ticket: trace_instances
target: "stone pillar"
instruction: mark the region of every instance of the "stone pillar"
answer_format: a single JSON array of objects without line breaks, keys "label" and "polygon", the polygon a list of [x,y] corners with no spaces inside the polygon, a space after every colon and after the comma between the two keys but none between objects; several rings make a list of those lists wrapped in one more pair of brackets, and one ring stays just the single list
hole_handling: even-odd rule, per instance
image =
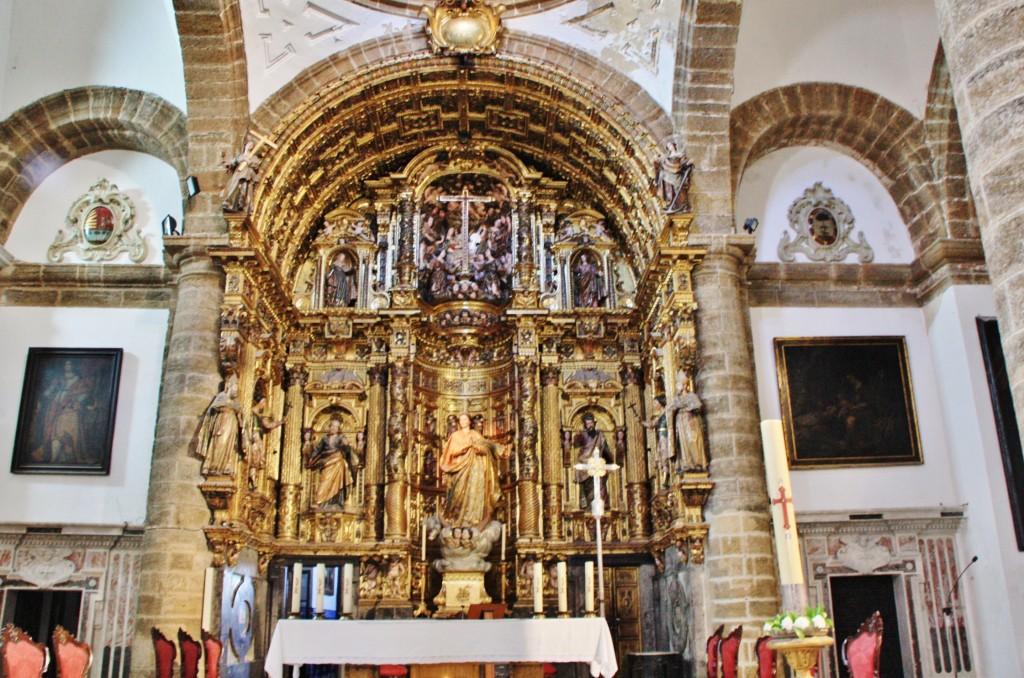
[{"label": "stone pillar", "polygon": [[724,623],[728,629],[740,623],[747,628],[757,628],[777,612],[779,589],[772,544],[770,516],[759,428],[755,373],[749,331],[748,310],[743,288],[744,260],[753,246],[753,237],[723,236],[691,237],[691,242],[708,245],[708,252],[693,274],[695,296],[699,306],[696,328],[700,349],[697,387],[706,409],[711,477],[717,482],[705,509],[710,531],[705,551],[710,629]]},{"label": "stone pillar", "polygon": [[1024,108],[1020,103],[1024,95],[1024,33],[1020,29],[1024,16],[1024,5],[1018,0],[991,0],[987,2],[960,0],[936,0],[943,45],[950,74],[989,275],[995,300],[1002,342],[1019,426],[1024,431],[1024,312],[1024,217],[1019,208],[1024,201],[1024,174],[1021,170],[1021,158],[1024,153]]},{"label": "stone pillar", "polygon": [[564,540],[564,534],[562,518],[563,467],[559,399],[559,385],[560,369],[556,364],[541,368],[543,445],[542,458],[544,506],[544,537],[549,540]]},{"label": "stone pillar", "polygon": [[383,537],[384,498],[383,493],[384,443],[386,439],[386,411],[387,365],[376,365],[368,369],[369,382],[366,454],[364,475],[365,497],[365,521],[369,532],[366,536],[375,541],[380,541]]},{"label": "stone pillar", "polygon": [[201,624],[205,569],[212,561],[203,529],[210,521],[210,512],[197,486],[203,481],[200,471],[201,461],[189,453],[200,418],[216,394],[221,380],[218,348],[223,276],[203,248],[188,248],[178,258],[177,291],[164,368],[148,495],[146,529],[143,539],[139,591],[131,671],[134,676],[153,676],[155,671],[150,628],[156,626],[171,636],[179,626],[194,630]]},{"label": "stone pillar", "polygon": [[302,479],[303,453],[303,436],[305,401],[304,390],[308,374],[303,366],[288,368],[286,386],[285,441],[281,462],[277,530],[279,538],[293,540],[297,538],[300,488]]},{"label": "stone pillar", "polygon": [[408,440],[407,436],[409,367],[407,363],[405,361],[393,363],[390,383],[391,411],[387,427],[389,447],[386,465],[385,516],[384,538],[395,540],[408,537],[408,514],[407,507],[408,483],[406,467],[408,448]]},{"label": "stone pillar", "polygon": [[626,459],[616,461],[625,466],[627,505],[629,509],[630,533],[632,537],[646,537],[650,535],[650,496],[647,481],[647,463],[645,439],[641,414],[643,410],[640,385],[643,380],[641,368],[627,366],[622,368],[620,376],[624,385],[623,397],[626,414]]},{"label": "stone pillar", "polygon": [[399,204],[400,229],[399,236],[399,248],[397,268],[399,284],[406,287],[413,287],[415,276],[414,225],[414,203],[411,192],[403,192],[400,197]]},{"label": "stone pillar", "polygon": [[519,383],[520,414],[519,421],[519,455],[520,461],[518,491],[519,505],[518,537],[528,539],[539,539],[541,535],[541,510],[538,494],[538,465],[536,445],[537,441],[537,425],[536,421],[537,389],[536,363],[532,360],[523,360],[517,364]]}]

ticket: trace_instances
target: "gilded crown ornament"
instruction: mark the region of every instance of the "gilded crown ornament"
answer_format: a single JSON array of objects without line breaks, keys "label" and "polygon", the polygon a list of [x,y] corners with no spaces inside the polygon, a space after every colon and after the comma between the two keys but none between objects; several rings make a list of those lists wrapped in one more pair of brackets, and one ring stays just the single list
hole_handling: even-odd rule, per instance
[{"label": "gilded crown ornament", "polygon": [[437,0],[436,6],[423,5],[421,10],[427,17],[427,33],[431,40],[431,45],[434,52],[460,55],[473,54],[494,54],[503,29],[501,25],[500,16],[506,9],[504,5],[491,6],[482,0]]}]

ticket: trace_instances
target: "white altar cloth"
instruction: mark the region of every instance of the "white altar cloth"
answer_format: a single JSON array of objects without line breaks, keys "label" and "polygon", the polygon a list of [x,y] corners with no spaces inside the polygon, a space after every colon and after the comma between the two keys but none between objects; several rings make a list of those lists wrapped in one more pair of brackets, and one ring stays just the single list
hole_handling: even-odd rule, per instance
[{"label": "white altar cloth", "polygon": [[611,678],[618,668],[611,635],[605,619],[599,617],[563,619],[434,620],[278,620],[265,660],[265,669],[270,678],[283,678],[283,664],[350,664],[373,665],[389,664],[582,662],[589,664],[591,676]]}]

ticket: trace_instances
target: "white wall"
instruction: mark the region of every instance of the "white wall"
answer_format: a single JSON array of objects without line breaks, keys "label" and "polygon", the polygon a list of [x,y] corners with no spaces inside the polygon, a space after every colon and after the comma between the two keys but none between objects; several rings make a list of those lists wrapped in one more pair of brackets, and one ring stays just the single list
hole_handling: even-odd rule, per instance
[{"label": "white wall", "polygon": [[[13,8],[13,0],[0,0],[0,111],[5,110],[5,95],[7,74],[8,70],[7,65],[9,56],[8,51],[2,46],[10,44],[11,23]],[[4,117],[0,114],[0,118]]]},{"label": "white wall", "polygon": [[[6,118],[13,112],[44,96],[66,89],[90,85],[116,86],[152,92],[185,112],[186,108],[183,62],[171,0],[14,0],[9,22],[0,26],[0,34],[8,37],[0,46],[0,50],[6,50],[6,80],[0,106],[0,118]],[[0,21],[5,18],[0,7]]]},{"label": "white wall", "polygon": [[961,286],[951,288],[925,308],[941,405],[941,415],[952,456],[951,470],[959,501],[967,504],[967,522],[961,538],[960,563],[966,565],[975,554],[980,558],[965,577],[969,619],[972,623],[979,676],[1024,675],[1024,654],[1008,648],[1024,648],[1024,555],[1017,550],[993,412],[975,319],[978,315],[994,317],[996,309],[988,286]]},{"label": "white wall", "polygon": [[927,88],[939,42],[938,24],[933,0],[748,0],[743,3],[736,57],[733,107],[769,89],[801,82],[832,82],[861,87],[876,92],[923,118]]},{"label": "white wall", "polygon": [[951,465],[929,336],[923,312],[919,309],[753,308],[751,319],[761,419],[781,419],[781,412],[773,340],[778,337],[853,336],[905,336],[915,397],[923,460],[923,465],[806,470],[794,470],[791,475],[795,505],[797,511],[863,511],[884,508],[909,508],[959,504],[960,499],[953,482]]},{"label": "white wall", "polygon": [[[854,220],[853,236],[863,232],[874,253],[873,263],[910,263],[914,258],[913,248],[907,229],[891,196],[875,175],[861,163],[836,151],[819,147],[794,147],[772,152],[751,165],[745,172],[736,193],[735,210],[738,233],[747,217],[756,217],[760,223],[755,235],[757,239],[756,261],[779,262],[778,247],[784,232],[789,232],[791,242],[797,234],[789,225],[788,214],[790,206],[817,182],[821,182],[850,207]],[[855,264],[859,263],[859,257],[854,253],[844,261]],[[796,254],[796,262],[809,261],[803,254]]]},{"label": "white wall", "polygon": [[[44,263],[49,246],[53,243],[60,229],[66,230],[65,222],[71,206],[101,178],[107,178],[132,200],[136,209],[134,231],[142,234],[148,250],[144,264],[163,264],[161,220],[169,213],[181,224],[183,207],[179,179],[173,167],[158,158],[134,151],[104,151],[80,158],[58,168],[31,195],[19,215],[4,247],[15,257],[25,262]],[[64,255],[63,263],[77,263],[82,259],[70,251]],[[109,264],[132,264],[125,252]]]},{"label": "white wall", "polygon": [[[124,309],[0,307],[0,327],[4,328],[5,359],[0,365],[0,522],[22,523],[121,524],[140,525],[144,522],[164,347],[169,313],[165,310]],[[120,348],[124,350],[115,425],[110,476],[15,475],[9,472],[28,347]]]}]

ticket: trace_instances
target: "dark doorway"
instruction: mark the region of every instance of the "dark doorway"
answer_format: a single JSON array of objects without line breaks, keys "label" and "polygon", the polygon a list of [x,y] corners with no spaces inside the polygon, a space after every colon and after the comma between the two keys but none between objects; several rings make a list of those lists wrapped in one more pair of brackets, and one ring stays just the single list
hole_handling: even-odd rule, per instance
[{"label": "dark doorway", "polygon": [[[50,646],[52,633],[58,624],[77,636],[82,598],[82,591],[41,590],[40,589],[9,591],[9,610],[13,607],[13,614],[9,620],[29,634],[37,642]],[[44,675],[48,678],[55,678],[56,674],[55,662],[51,661],[48,670]]]},{"label": "dark doorway", "polygon": [[[834,614],[837,657],[844,639],[856,633],[860,625],[877,610],[881,614],[884,626],[879,675],[889,678],[904,676],[895,593],[895,576],[872,575],[868,576],[843,576],[830,578],[832,609]],[[841,668],[839,673],[845,676],[845,670]]]}]

